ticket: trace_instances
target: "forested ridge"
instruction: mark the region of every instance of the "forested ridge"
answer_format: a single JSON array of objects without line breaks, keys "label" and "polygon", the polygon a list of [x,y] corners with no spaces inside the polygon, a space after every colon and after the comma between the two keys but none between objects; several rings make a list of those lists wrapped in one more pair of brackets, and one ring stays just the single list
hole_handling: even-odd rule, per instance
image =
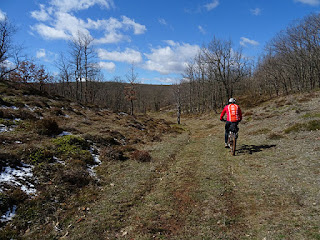
[{"label": "forested ridge", "polygon": [[[231,40],[214,38],[208,43],[203,45],[197,56],[188,63],[182,76],[175,84],[167,86],[150,86],[139,83],[139,77],[133,62],[130,69],[124,76],[115,76],[111,79],[105,79],[97,63],[97,54],[92,43],[93,39],[81,33],[69,43],[69,53],[61,53],[55,64],[60,73],[53,77],[41,66],[37,65],[23,55],[21,48],[13,44],[12,39],[15,29],[8,19],[1,22],[1,47],[0,52],[1,78],[21,84],[33,84],[41,90],[61,95],[71,100],[86,104],[100,105],[114,111],[131,113],[135,111],[143,113],[150,111],[158,111],[169,106],[178,107],[184,113],[200,113],[220,109],[231,96],[236,96],[241,99],[243,104],[250,104],[281,95],[286,95],[293,93],[311,91],[320,87],[319,38],[320,20],[319,14],[311,14],[302,19],[296,21],[273,37],[265,46],[265,51],[255,60],[244,55],[241,48],[236,49]],[[11,65],[6,64],[9,59],[14,60],[15,64]]]}]

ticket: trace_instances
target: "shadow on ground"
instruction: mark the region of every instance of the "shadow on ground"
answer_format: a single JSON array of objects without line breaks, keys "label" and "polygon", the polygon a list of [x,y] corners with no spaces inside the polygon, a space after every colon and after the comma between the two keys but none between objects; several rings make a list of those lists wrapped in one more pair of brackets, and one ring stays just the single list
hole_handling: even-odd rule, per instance
[{"label": "shadow on ground", "polygon": [[276,147],[276,145],[241,145],[239,149],[237,151],[238,154],[252,154],[258,152],[260,152],[266,149],[270,149],[271,148]]}]

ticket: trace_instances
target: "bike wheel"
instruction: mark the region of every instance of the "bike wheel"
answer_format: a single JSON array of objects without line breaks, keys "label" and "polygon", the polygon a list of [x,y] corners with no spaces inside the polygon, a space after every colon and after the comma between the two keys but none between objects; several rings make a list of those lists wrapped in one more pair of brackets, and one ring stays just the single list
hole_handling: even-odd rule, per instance
[{"label": "bike wheel", "polygon": [[232,140],[231,145],[232,143],[231,152],[233,156],[236,155],[236,149],[237,141],[236,134],[234,133],[232,133]]},{"label": "bike wheel", "polygon": [[235,154],[236,148],[236,137],[235,133],[232,133],[231,136],[231,140],[230,145],[231,153],[234,157]]}]

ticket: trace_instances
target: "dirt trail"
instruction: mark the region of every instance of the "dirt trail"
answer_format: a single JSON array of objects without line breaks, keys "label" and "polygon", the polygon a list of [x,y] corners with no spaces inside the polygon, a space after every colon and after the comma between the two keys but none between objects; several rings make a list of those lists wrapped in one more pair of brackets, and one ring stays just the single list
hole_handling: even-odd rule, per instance
[{"label": "dirt trail", "polygon": [[167,137],[160,142],[153,143],[144,149],[151,153],[153,160],[149,163],[141,163],[134,161],[111,163],[101,167],[101,172],[105,174],[107,184],[102,186],[99,200],[93,205],[85,220],[69,231],[70,239],[133,239],[137,240],[164,239],[209,239],[257,239],[261,240],[288,239],[292,240],[311,239],[320,239],[320,150],[319,131],[301,130],[287,134],[283,130],[304,126],[303,123],[319,121],[320,115],[318,108],[320,94],[307,101],[297,99],[295,105],[291,106],[292,98],[286,106],[283,99],[278,102],[269,102],[265,105],[248,111],[241,124],[236,155],[232,156],[229,150],[224,148],[224,124],[218,120],[218,115],[209,115],[198,118],[183,119],[182,126],[185,130],[182,134]]},{"label": "dirt trail", "polygon": [[[258,134],[249,134],[253,127],[249,124],[241,124],[237,155],[233,157],[223,144],[224,124],[209,117],[201,119],[184,121],[189,132],[189,139],[174,156],[174,163],[167,169],[158,182],[140,205],[132,211],[135,227],[131,228],[131,232],[127,239],[319,239],[319,186],[316,182],[320,179],[313,170],[316,158],[309,157],[306,161],[298,161],[296,150],[292,150],[292,156],[282,149],[282,145],[289,144],[285,141],[271,141]],[[296,174],[300,175],[300,182],[295,179]],[[304,167],[303,171],[298,169]]]}]

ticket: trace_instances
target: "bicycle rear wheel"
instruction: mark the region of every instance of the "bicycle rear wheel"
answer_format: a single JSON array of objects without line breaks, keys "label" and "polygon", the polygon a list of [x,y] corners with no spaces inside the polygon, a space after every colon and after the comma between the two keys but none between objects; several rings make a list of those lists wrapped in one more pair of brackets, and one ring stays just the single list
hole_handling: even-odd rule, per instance
[{"label": "bicycle rear wheel", "polygon": [[230,145],[231,153],[234,157],[236,149],[236,134],[232,132],[230,135],[231,135],[230,138]]}]

